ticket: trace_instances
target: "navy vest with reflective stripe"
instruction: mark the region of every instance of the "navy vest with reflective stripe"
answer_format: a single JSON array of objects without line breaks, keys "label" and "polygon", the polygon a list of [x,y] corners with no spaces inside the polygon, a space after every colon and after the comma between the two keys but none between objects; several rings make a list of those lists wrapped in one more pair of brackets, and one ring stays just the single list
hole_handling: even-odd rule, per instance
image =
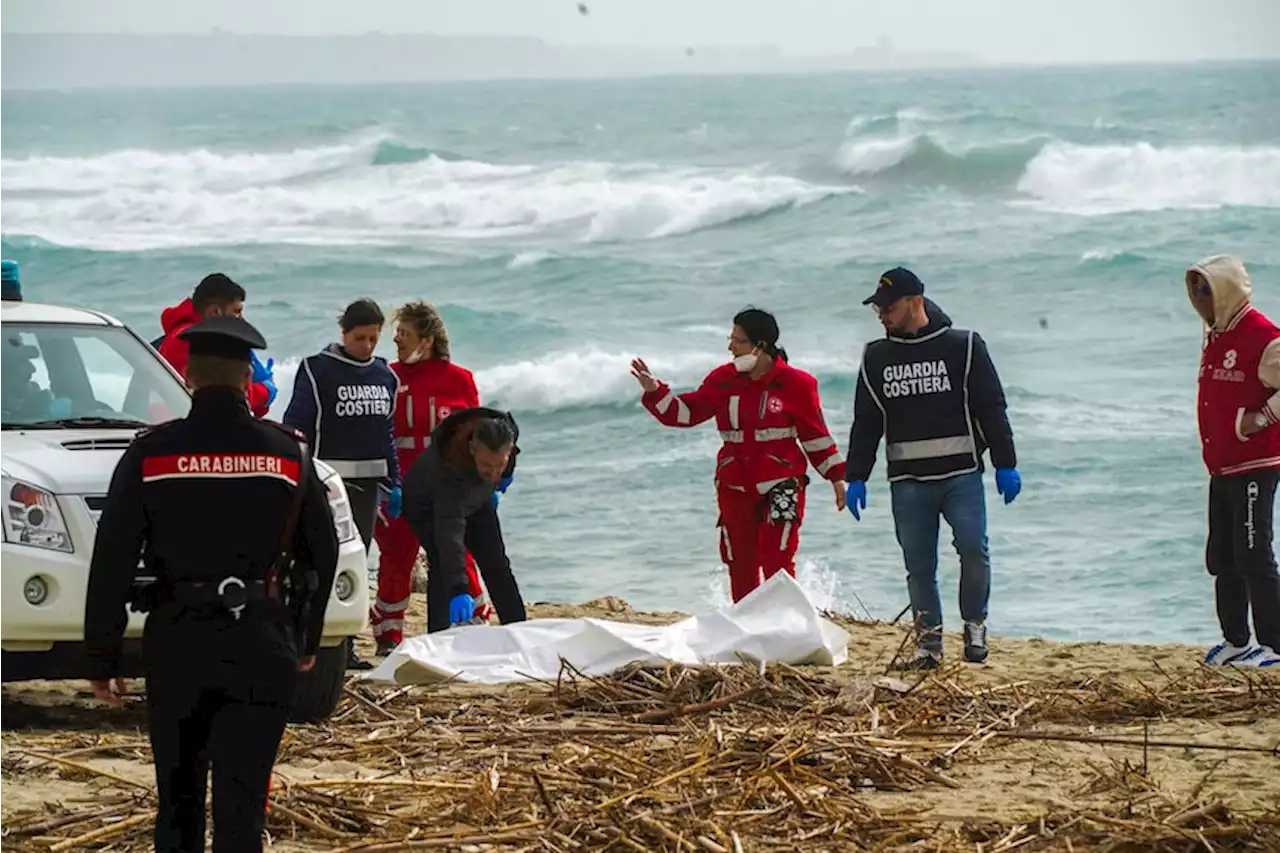
[{"label": "navy vest with reflective stripe", "polygon": [[364,364],[327,350],[304,359],[301,370],[311,382],[315,392],[317,416],[314,455],[328,463],[344,478],[380,478],[388,475],[387,457],[391,418],[394,410],[398,380],[384,359],[376,358]]},{"label": "navy vest with reflective stripe", "polygon": [[933,480],[981,470],[982,442],[969,411],[968,379],[972,363],[972,333],[947,327],[909,342],[887,339],[874,342],[867,348],[861,368],[864,378],[885,418],[885,447],[889,480]]}]

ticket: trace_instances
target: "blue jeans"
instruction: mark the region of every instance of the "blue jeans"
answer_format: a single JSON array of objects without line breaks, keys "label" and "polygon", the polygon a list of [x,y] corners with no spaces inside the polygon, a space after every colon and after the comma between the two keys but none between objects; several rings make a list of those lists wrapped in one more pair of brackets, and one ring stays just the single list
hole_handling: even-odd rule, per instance
[{"label": "blue jeans", "polygon": [[953,533],[953,544],[960,558],[959,606],[964,621],[982,621],[986,619],[990,587],[990,569],[983,479],[980,471],[935,481],[925,482],[907,480],[891,483],[891,498],[897,539],[903,551],[911,607],[925,635],[919,645],[934,651],[941,651],[942,608],[937,579],[940,517],[946,519]]}]

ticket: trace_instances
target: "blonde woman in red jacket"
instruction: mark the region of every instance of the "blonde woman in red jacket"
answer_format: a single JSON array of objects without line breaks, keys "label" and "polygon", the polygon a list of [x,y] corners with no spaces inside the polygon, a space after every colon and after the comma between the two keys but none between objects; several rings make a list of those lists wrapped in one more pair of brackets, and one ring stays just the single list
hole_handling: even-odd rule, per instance
[{"label": "blonde woman in red jacket", "polygon": [[[447,329],[436,307],[419,300],[402,305],[393,316],[397,324],[394,339],[398,358],[389,365],[401,381],[396,399],[394,433],[401,470],[406,473],[429,444],[431,431],[453,412],[481,405],[472,372],[452,362]],[[374,532],[380,550],[377,597],[369,613],[379,656],[390,653],[403,639],[404,617],[412,589],[412,572],[421,546],[403,516],[388,520],[380,516]],[[487,622],[492,607],[479,601],[486,595],[471,555],[467,554],[466,566],[471,596],[477,600],[476,617]]]}]

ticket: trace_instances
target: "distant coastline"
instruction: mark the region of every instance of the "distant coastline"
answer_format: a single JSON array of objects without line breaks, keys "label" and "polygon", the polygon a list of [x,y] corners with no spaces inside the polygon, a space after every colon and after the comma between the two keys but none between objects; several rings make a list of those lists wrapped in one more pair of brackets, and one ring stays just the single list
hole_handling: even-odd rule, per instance
[{"label": "distant coastline", "polygon": [[264,85],[394,83],[515,79],[567,79],[718,74],[780,74],[982,67],[986,64],[970,53],[900,51],[883,37],[874,45],[851,45],[847,52],[827,55],[797,55],[773,46],[650,48],[615,45],[586,46],[557,44],[529,37],[475,37],[372,33],[325,36],[246,34],[217,31],[185,34],[77,33],[4,33],[2,48],[2,82],[5,91],[78,88],[225,87]]}]

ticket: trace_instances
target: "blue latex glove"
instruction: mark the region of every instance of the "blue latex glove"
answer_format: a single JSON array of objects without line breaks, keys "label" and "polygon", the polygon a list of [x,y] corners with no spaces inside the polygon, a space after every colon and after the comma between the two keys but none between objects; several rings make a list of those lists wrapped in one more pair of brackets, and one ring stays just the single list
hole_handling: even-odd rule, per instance
[{"label": "blue latex glove", "polygon": [[998,468],[995,473],[995,477],[998,493],[1003,495],[1005,505],[1011,503],[1017,496],[1021,489],[1021,481],[1020,476],[1016,468]]},{"label": "blue latex glove", "polygon": [[506,476],[501,479],[496,487],[496,491],[492,494],[492,502],[495,510],[499,507],[499,493],[505,493],[513,481],[513,475]]},{"label": "blue latex glove", "polygon": [[273,379],[274,358],[269,358],[265,366],[261,361],[256,351],[251,351],[253,375],[251,380],[255,383],[264,385],[268,390],[268,405],[273,404],[278,393],[278,389]]},{"label": "blue latex glove", "polygon": [[58,397],[53,399],[48,408],[48,417],[52,419],[59,419],[70,418],[72,411],[72,401],[66,397]]},{"label": "blue latex glove", "polygon": [[846,506],[856,520],[860,520],[860,509],[865,509],[867,492],[865,481],[852,481],[848,483],[846,494]]},{"label": "blue latex glove", "polygon": [[273,379],[273,373],[274,359],[270,357],[264,366],[256,350],[251,350],[253,373],[252,378],[252,382],[265,384]]},{"label": "blue latex glove", "polygon": [[474,612],[474,602],[472,598],[469,594],[461,594],[454,597],[451,601],[449,607],[449,617],[451,625],[468,622],[473,618]]},{"label": "blue latex glove", "polygon": [[398,486],[391,489],[387,504],[387,515],[391,518],[397,518],[401,515],[403,501],[402,488]]}]

